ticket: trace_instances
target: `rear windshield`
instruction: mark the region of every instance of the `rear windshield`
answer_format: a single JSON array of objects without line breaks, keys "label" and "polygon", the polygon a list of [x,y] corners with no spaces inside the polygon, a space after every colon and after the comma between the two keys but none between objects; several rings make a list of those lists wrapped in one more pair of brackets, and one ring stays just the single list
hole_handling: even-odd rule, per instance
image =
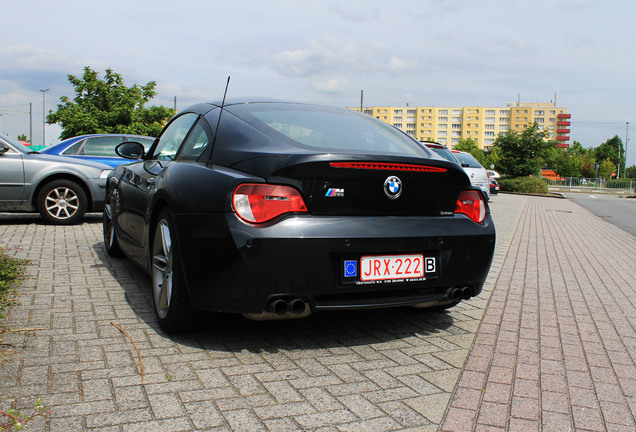
[{"label": "rear windshield", "polygon": [[472,168],[482,168],[482,166],[472,155],[465,153],[453,153],[453,154],[460,163],[462,166],[467,165],[467,167]]},{"label": "rear windshield", "polygon": [[422,149],[418,143],[400,131],[374,118],[344,109],[334,109],[308,105],[280,104],[253,104],[238,115],[266,134],[282,136],[297,146],[329,152],[340,153],[356,153],[389,154],[422,157],[428,157],[426,151]]},{"label": "rear windshield", "polygon": [[456,163],[457,163],[457,159],[456,159],[448,148],[444,147],[428,147],[442,157],[451,162]]}]

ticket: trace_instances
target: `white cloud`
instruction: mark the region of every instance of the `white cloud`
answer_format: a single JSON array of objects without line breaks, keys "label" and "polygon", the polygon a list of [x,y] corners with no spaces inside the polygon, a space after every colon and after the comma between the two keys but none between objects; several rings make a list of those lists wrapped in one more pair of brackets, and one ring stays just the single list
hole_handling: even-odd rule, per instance
[{"label": "white cloud", "polygon": [[345,78],[332,78],[325,81],[313,83],[312,87],[317,91],[323,93],[330,93],[334,94],[337,93],[341,93],[350,89],[349,81]]},{"label": "white cloud", "polygon": [[280,52],[273,56],[272,68],[284,76],[303,77],[337,73],[391,74],[401,74],[406,72],[410,66],[408,62],[395,55],[384,45],[377,43],[369,43],[365,41],[343,40],[327,37],[311,40],[308,47],[294,50],[287,50]]}]

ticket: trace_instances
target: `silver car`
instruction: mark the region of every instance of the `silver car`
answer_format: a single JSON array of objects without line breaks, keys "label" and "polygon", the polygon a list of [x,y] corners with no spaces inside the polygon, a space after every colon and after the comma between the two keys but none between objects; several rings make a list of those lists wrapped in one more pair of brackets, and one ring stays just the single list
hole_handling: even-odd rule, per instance
[{"label": "silver car", "polygon": [[78,223],[87,211],[103,211],[106,179],[111,170],[110,166],[94,162],[75,160],[66,157],[40,154],[31,150],[17,141],[5,135],[0,135],[0,212],[39,212],[47,223],[68,225]]},{"label": "silver car", "polygon": [[452,150],[452,154],[459,162],[468,176],[472,185],[477,186],[481,189],[485,198],[489,201],[491,196],[490,189],[490,180],[486,169],[469,153],[461,151]]}]

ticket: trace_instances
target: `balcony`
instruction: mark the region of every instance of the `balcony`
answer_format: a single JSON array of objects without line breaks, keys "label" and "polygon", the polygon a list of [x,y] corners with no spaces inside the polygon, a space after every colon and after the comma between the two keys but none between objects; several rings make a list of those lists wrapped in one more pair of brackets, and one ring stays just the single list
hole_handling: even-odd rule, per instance
[{"label": "balcony", "polygon": [[571,124],[571,122],[567,121],[561,121],[557,122],[557,125],[560,126],[570,126]]},{"label": "balcony", "polygon": [[571,114],[559,114],[558,113],[557,118],[565,118],[569,119],[571,118]]},{"label": "balcony", "polygon": [[557,133],[570,133],[570,129],[557,129]]},{"label": "balcony", "polygon": [[560,141],[566,141],[570,139],[570,137],[568,136],[557,136],[556,139]]},{"label": "balcony", "polygon": [[558,143],[557,146],[557,148],[568,148],[569,146],[569,144],[567,143]]}]

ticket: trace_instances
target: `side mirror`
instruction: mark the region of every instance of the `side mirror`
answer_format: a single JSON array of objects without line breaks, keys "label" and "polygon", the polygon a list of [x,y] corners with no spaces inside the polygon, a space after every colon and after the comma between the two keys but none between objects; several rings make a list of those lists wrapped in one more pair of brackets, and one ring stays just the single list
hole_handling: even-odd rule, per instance
[{"label": "side mirror", "polygon": [[116,154],[121,157],[128,159],[141,159],[145,154],[145,148],[141,143],[129,141],[118,145],[115,149]]}]

